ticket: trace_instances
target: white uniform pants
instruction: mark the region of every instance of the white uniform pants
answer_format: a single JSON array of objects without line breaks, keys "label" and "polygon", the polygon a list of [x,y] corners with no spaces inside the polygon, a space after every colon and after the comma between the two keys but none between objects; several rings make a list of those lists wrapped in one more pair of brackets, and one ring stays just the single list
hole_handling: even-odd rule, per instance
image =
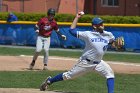
[{"label": "white uniform pants", "polygon": [[108,79],[109,78],[114,78],[114,73],[108,64],[102,60],[101,61],[99,64],[94,64],[89,62],[85,60],[82,60],[78,62],[72,69],[67,72],[63,73],[63,76],[64,80],[67,79],[71,79],[77,77],[86,73],[86,72],[90,72],[94,70],[96,71]]},{"label": "white uniform pants", "polygon": [[50,37],[45,37],[39,36],[37,37],[36,46],[36,52],[33,58],[35,60],[36,60],[39,54],[42,50],[43,48],[45,50],[44,59],[43,63],[46,64],[48,63],[49,50],[50,44]]}]

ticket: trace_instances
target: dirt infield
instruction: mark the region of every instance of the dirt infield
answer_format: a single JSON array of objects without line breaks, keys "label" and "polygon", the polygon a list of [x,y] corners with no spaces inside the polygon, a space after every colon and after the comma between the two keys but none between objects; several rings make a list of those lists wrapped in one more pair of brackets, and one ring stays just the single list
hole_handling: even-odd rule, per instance
[{"label": "dirt infield", "polygon": [[0,88],[0,93],[63,93],[61,92],[50,91],[46,91],[44,92],[45,91],[41,91],[38,89],[31,89],[27,88],[29,89],[23,88]]},{"label": "dirt infield", "polygon": [[[27,71],[30,63],[32,59],[32,56],[26,56],[23,55],[19,56],[0,56],[0,71]],[[71,68],[75,63],[76,65],[76,63],[78,59],[73,58],[57,57],[49,57],[48,68],[50,70],[67,70],[71,69]],[[115,62],[107,61],[107,63],[111,66],[114,71],[114,72],[119,73],[123,73],[136,74],[140,74],[140,64],[132,63]],[[43,66],[43,58],[42,56],[38,56],[40,57],[38,58],[34,69],[37,70],[42,70]]]},{"label": "dirt infield", "polygon": [[[19,56],[0,56],[0,71],[28,71],[28,68],[30,63],[32,59],[32,57],[30,56],[26,56],[23,55]],[[75,63],[76,65],[76,63],[78,59],[71,58],[57,57],[49,57],[48,69],[51,70],[69,70]],[[108,61],[107,63],[111,66],[115,73],[119,73],[140,74],[140,64],[118,62],[112,62]],[[45,93],[40,91],[38,90],[40,89],[21,89],[7,88],[9,89],[5,88],[0,88],[0,93]],[[35,66],[35,70],[42,70],[43,66],[42,60],[43,62],[43,57],[40,56],[37,61]],[[61,93],[59,92],[47,91],[46,93]]]}]

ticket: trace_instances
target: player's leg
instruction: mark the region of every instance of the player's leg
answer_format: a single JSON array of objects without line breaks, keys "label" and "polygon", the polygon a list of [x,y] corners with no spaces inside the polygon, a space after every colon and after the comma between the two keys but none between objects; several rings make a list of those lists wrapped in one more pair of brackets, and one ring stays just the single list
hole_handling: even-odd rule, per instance
[{"label": "player's leg", "polygon": [[36,61],[42,49],[43,44],[42,39],[42,37],[40,36],[37,37],[36,45],[36,49],[31,63],[29,69],[33,69],[34,65],[35,65],[35,61]]},{"label": "player's leg", "polygon": [[50,37],[46,38],[44,38],[44,47],[43,47],[45,51],[44,56],[44,60],[43,61],[44,65],[43,70],[46,70],[47,68],[48,61],[49,53],[50,41]]},{"label": "player's leg", "polygon": [[47,86],[55,82],[66,80],[75,78],[84,74],[87,72],[92,71],[93,67],[87,64],[85,67],[84,64],[85,66],[84,62],[80,62],[78,63],[70,70],[66,72],[62,73],[59,74],[53,77],[48,77],[41,85],[40,90],[43,91],[45,90]]},{"label": "player's leg", "polygon": [[101,63],[97,65],[95,69],[95,70],[105,77],[106,77],[107,81],[107,83],[108,93],[114,93],[114,77],[115,79],[114,73],[110,66],[105,62],[103,60],[100,62]]}]

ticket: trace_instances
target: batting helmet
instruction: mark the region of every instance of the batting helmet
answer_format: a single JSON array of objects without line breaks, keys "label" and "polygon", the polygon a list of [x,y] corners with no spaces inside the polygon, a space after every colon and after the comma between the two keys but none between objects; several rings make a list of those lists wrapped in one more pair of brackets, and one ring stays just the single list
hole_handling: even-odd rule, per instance
[{"label": "batting helmet", "polygon": [[54,15],[55,17],[55,9],[51,8],[49,9],[48,10],[47,15]]},{"label": "batting helmet", "polygon": [[97,17],[95,18],[93,18],[92,21],[92,25],[96,25],[100,24],[104,22],[101,18]]}]

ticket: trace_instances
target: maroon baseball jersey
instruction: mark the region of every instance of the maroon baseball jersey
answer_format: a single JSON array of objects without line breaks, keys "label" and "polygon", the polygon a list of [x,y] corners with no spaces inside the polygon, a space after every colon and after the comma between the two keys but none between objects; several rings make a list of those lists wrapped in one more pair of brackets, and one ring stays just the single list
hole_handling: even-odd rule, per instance
[{"label": "maroon baseball jersey", "polygon": [[[41,18],[38,22],[37,24],[39,27],[39,35],[49,37],[51,34],[53,30],[58,30],[58,26],[55,20],[54,19],[51,21],[49,21],[47,17],[43,17],[45,18]],[[45,28],[45,29],[44,30],[44,28]]]}]

